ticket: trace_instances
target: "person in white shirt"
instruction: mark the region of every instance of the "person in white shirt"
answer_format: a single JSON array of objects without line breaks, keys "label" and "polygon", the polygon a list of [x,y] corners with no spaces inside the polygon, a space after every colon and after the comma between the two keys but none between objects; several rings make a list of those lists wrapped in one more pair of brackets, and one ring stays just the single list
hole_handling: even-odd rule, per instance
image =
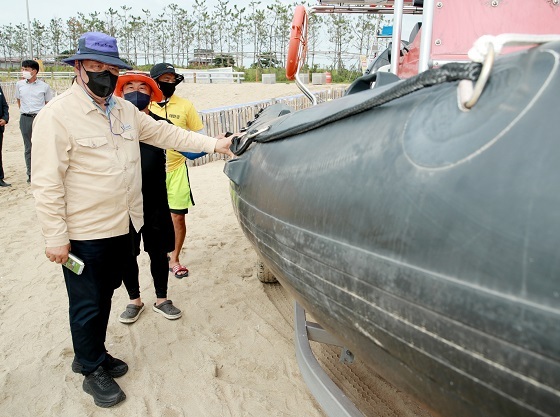
[{"label": "person in white shirt", "polygon": [[31,142],[33,122],[36,115],[52,98],[53,94],[49,85],[37,78],[39,70],[39,64],[33,60],[23,60],[21,67],[22,75],[24,79],[17,82],[15,94],[20,112],[20,130],[23,138],[24,146],[24,153],[28,178],[26,182],[30,183],[31,179]]}]

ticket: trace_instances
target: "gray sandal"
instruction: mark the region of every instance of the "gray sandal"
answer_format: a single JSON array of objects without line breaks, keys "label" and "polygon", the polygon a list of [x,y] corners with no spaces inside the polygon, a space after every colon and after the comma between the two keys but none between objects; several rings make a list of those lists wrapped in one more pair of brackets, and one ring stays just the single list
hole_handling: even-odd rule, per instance
[{"label": "gray sandal", "polygon": [[171,300],[167,300],[158,305],[153,304],[153,310],[161,314],[166,318],[170,320],[179,319],[182,315],[181,311],[173,305]]},{"label": "gray sandal", "polygon": [[119,320],[122,323],[124,323],[128,324],[136,322],[144,309],[144,303],[140,306],[139,306],[132,304],[128,304],[126,307],[125,311],[120,315]]}]

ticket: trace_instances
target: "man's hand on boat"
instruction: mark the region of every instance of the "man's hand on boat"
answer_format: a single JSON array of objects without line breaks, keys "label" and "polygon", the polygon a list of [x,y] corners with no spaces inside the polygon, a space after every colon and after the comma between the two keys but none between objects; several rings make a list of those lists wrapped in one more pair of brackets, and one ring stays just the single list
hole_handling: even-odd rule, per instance
[{"label": "man's hand on boat", "polygon": [[218,140],[216,143],[215,148],[215,152],[225,154],[231,157],[234,157],[234,155],[230,149],[230,147],[232,143],[232,136],[228,135],[229,131],[225,133],[221,133],[216,136],[215,136]]}]

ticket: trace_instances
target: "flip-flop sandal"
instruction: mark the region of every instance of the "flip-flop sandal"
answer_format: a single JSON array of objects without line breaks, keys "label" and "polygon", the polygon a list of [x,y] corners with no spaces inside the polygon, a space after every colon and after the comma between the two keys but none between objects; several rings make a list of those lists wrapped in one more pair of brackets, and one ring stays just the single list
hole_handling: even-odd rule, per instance
[{"label": "flip-flop sandal", "polygon": [[169,269],[169,271],[174,273],[175,277],[179,279],[183,278],[188,277],[189,273],[189,270],[185,267],[179,264],[178,264]]}]

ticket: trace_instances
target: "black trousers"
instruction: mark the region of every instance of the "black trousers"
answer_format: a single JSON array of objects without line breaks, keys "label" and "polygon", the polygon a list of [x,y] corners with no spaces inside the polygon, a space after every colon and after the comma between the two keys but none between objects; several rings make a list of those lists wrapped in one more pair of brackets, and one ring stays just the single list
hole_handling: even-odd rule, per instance
[{"label": "black trousers", "polygon": [[77,359],[83,366],[83,374],[86,375],[96,370],[106,358],[105,338],[111,307],[111,301],[114,290],[120,286],[126,265],[134,255],[131,234],[111,238],[83,241],[71,240],[71,252],[83,260],[85,264],[82,275],[76,275],[63,266],[63,272],[69,299],[69,312],[70,326],[74,351]]},{"label": "black trousers", "polygon": [[4,173],[2,159],[2,148],[3,142],[4,128],[2,127],[0,127],[0,180],[3,180],[4,178]]}]

